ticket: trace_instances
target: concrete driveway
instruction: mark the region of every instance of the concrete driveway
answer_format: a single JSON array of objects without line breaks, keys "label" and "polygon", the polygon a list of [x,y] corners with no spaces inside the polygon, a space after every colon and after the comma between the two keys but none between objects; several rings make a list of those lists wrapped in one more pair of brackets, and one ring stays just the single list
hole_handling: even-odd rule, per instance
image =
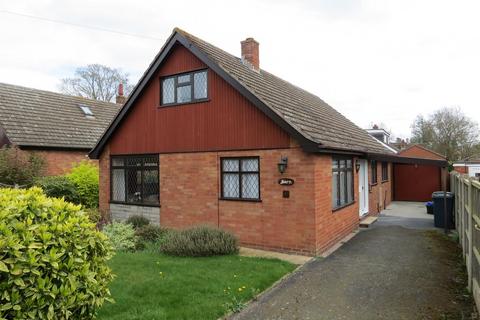
[{"label": "concrete driveway", "polygon": [[271,290],[263,295],[239,314],[234,315],[231,319],[410,319],[463,319],[461,314],[469,314],[472,309],[471,299],[463,296],[464,278],[459,270],[458,249],[455,243],[444,237],[440,232],[433,230],[433,219],[420,211],[421,205],[412,203],[395,203],[379,217],[379,221],[370,228],[360,232],[351,240],[325,259],[318,259],[304,265],[300,270]]}]

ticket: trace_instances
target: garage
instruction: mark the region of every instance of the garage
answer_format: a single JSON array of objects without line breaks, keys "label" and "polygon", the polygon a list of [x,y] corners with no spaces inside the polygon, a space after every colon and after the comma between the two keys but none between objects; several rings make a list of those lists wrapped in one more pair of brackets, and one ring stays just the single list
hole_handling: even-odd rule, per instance
[{"label": "garage", "polygon": [[431,196],[434,191],[442,190],[441,179],[441,168],[436,166],[429,165],[407,164],[397,164],[394,165],[394,200],[399,201],[427,201],[431,200]]},{"label": "garage", "polygon": [[394,182],[393,189],[393,196],[395,201],[427,201],[431,200],[431,196],[434,191],[442,190],[442,166],[445,166],[446,160],[443,156],[420,145],[413,145],[401,151],[396,155],[410,160],[394,163],[393,178]]}]

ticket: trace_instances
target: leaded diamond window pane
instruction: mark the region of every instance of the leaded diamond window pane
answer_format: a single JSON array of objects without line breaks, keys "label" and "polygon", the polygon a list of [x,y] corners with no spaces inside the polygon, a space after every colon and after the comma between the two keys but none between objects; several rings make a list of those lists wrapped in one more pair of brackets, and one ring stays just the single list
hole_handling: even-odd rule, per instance
[{"label": "leaded diamond window pane", "polygon": [[141,173],[143,173],[139,170],[127,170],[127,201],[131,203],[135,203],[142,202]]},{"label": "leaded diamond window pane", "polygon": [[179,84],[184,83],[190,82],[190,74],[187,75],[179,76],[178,76],[177,80]]},{"label": "leaded diamond window pane", "polygon": [[142,158],[134,157],[128,157],[126,162],[127,166],[141,166],[142,164]]},{"label": "leaded diamond window pane", "polygon": [[259,197],[259,178],[258,174],[254,173],[256,174],[243,174],[242,177],[242,198],[254,199],[258,199]]},{"label": "leaded diamond window pane", "polygon": [[175,90],[174,85],[174,78],[168,78],[163,80],[162,87],[162,104],[166,104],[173,103],[175,102],[174,91]]},{"label": "leaded diamond window pane", "polygon": [[242,159],[242,171],[247,172],[258,172],[258,159]]},{"label": "leaded diamond window pane", "polygon": [[207,98],[207,73],[208,72],[204,71],[203,72],[199,72],[194,74],[194,99],[202,99]]},{"label": "leaded diamond window pane", "polygon": [[158,166],[158,156],[146,156],[144,159],[144,166],[151,166],[153,167]]},{"label": "leaded diamond window pane", "polygon": [[239,170],[239,160],[237,159],[225,159],[221,162],[223,162],[223,171],[228,172],[238,172]]},{"label": "leaded diamond window pane", "polygon": [[190,102],[191,100],[191,85],[187,85],[185,86],[177,87],[177,103],[181,103]]},{"label": "leaded diamond window pane", "polygon": [[113,169],[112,172],[112,199],[113,201],[117,201],[124,202],[125,200],[125,180],[124,169]]},{"label": "leaded diamond window pane", "polygon": [[223,197],[228,198],[239,198],[240,194],[239,193],[239,175],[237,174],[231,174],[225,173],[223,176]]},{"label": "leaded diamond window pane", "polygon": [[150,204],[157,204],[159,199],[159,187],[158,174],[158,170],[146,170],[143,174],[143,193],[142,197],[143,203]]},{"label": "leaded diamond window pane", "polygon": [[123,166],[124,164],[124,159],[122,158],[112,158],[112,166]]}]

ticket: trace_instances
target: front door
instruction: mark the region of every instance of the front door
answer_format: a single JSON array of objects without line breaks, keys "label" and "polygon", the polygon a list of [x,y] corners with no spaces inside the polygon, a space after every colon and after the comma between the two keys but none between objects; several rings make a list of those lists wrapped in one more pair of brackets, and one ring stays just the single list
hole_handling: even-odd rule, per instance
[{"label": "front door", "polygon": [[367,160],[359,159],[360,167],[358,178],[359,180],[359,215],[362,216],[367,213],[368,213],[368,177],[368,164]]}]

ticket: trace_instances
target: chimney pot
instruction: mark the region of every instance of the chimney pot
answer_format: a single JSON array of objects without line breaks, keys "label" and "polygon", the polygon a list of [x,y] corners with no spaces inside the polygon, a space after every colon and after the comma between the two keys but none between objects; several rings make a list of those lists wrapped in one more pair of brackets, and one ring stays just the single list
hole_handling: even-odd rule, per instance
[{"label": "chimney pot", "polygon": [[253,38],[249,37],[250,38],[247,38],[243,41],[241,41],[241,57],[243,61],[249,63],[247,64],[253,68],[253,69],[258,71],[260,69],[259,66],[259,43],[255,40]]},{"label": "chimney pot", "polygon": [[125,98],[124,93],[123,83],[120,83],[118,87],[118,93],[117,91],[116,102],[118,104],[124,104],[126,100],[126,96]]}]

